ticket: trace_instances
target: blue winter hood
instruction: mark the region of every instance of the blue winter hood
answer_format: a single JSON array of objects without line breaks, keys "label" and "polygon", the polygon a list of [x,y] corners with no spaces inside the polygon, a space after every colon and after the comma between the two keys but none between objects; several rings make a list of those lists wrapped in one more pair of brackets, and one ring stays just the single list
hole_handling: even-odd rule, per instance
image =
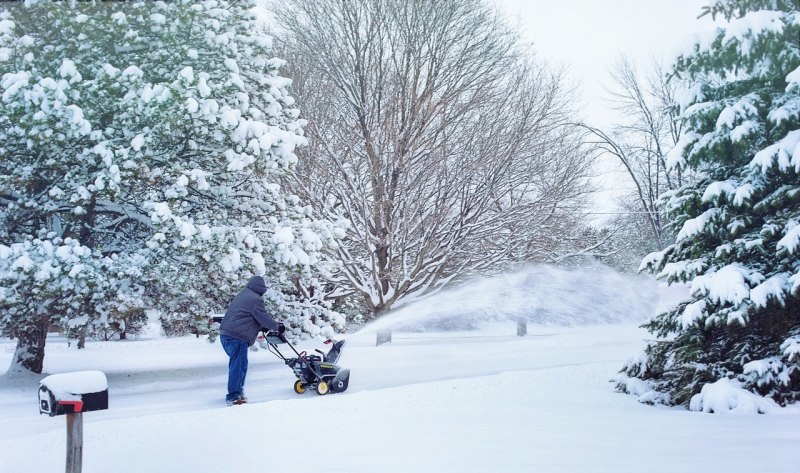
[{"label": "blue winter hood", "polygon": [[246,287],[261,296],[265,293],[267,288],[263,277],[259,276],[253,276],[249,281]]}]

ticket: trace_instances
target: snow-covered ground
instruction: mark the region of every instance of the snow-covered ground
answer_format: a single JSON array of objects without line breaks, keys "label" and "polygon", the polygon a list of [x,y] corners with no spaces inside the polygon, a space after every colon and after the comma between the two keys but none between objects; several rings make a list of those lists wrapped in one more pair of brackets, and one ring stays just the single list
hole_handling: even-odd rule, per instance
[{"label": "snow-covered ground", "polygon": [[[392,343],[376,347],[373,336],[350,335],[339,364],[353,370],[348,392],[323,396],[310,392],[298,396],[292,391],[293,374],[266,350],[251,353],[247,389],[250,405],[224,407],[227,359],[219,345],[195,338],[153,339],[127,342],[89,343],[85,350],[68,349],[64,340],[53,339],[47,345],[46,372],[101,370],[108,375],[110,410],[84,414],[84,472],[230,472],[234,471],[421,472],[712,472],[797,471],[800,440],[800,409],[780,409],[767,415],[716,415],[638,404],[634,397],[616,393],[610,380],[628,357],[639,352],[648,334],[633,323],[571,327],[530,325],[528,337],[516,337],[513,322],[486,324],[480,330],[460,332],[394,333]],[[39,377],[0,379],[0,472],[61,471],[65,460],[65,418],[38,415],[36,397]],[[9,366],[14,344],[5,339],[0,342],[0,366]],[[300,344],[304,350],[320,345]]]}]

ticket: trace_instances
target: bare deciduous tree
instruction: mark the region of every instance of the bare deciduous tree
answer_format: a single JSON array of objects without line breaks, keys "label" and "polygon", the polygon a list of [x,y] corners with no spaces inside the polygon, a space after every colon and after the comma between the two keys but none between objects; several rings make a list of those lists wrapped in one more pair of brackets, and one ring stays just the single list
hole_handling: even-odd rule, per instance
[{"label": "bare deciduous tree", "polygon": [[583,125],[594,137],[597,151],[615,156],[624,167],[635,187],[635,196],[622,206],[645,220],[651,232],[652,247],[649,251],[664,248],[666,239],[664,225],[658,207],[658,198],[661,193],[681,187],[683,178],[678,170],[669,169],[666,157],[680,139],[682,128],[674,107],[677,84],[669,78],[662,65],[654,61],[644,74],[638,70],[630,57],[622,56],[610,72],[616,86],[611,92],[612,106],[624,119],[609,132],[589,125]]},{"label": "bare deciduous tree", "polygon": [[330,218],[349,221],[349,229],[338,255],[343,262],[342,275],[350,292],[361,295],[372,315],[442,287],[455,278],[521,261],[545,261],[564,256],[564,237],[580,224],[579,211],[586,190],[587,157],[576,126],[566,125],[572,112],[561,74],[538,62],[518,44],[517,37],[493,11],[478,0],[407,1],[325,0],[310,2],[294,0],[277,7],[280,47],[289,62],[294,93],[309,124],[305,129],[310,140],[294,183]]}]

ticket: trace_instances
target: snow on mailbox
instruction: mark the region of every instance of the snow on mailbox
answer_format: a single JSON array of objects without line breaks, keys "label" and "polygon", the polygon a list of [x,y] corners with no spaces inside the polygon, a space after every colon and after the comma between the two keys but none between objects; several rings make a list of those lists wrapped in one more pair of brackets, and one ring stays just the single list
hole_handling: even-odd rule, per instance
[{"label": "snow on mailbox", "polygon": [[39,405],[40,413],[52,416],[108,409],[108,387],[105,373],[98,371],[84,371],[51,375],[41,380],[39,391]]}]

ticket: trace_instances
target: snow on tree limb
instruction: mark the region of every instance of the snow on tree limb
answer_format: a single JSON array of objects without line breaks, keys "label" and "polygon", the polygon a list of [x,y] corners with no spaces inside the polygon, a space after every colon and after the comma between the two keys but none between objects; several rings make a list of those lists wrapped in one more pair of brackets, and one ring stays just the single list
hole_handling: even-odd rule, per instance
[{"label": "snow on tree limb", "polygon": [[670,401],[704,412],[738,410],[768,412],[763,396],[784,404],[800,401],[800,364],[791,347],[800,332],[797,249],[800,245],[800,167],[797,162],[800,146],[797,75],[800,59],[796,44],[800,28],[797,2],[716,0],[705,11],[728,20],[713,36],[676,60],[674,75],[691,84],[681,106],[687,141],[676,147],[672,161],[700,173],[699,181],[663,195],[662,200],[675,228],[680,228],[676,242],[664,251],[648,257],[641,265],[673,281],[690,283],[693,299],[653,319],[646,327],[660,338],[648,344],[644,364],[623,367],[624,375],[645,381],[657,392],[668,395]]}]

